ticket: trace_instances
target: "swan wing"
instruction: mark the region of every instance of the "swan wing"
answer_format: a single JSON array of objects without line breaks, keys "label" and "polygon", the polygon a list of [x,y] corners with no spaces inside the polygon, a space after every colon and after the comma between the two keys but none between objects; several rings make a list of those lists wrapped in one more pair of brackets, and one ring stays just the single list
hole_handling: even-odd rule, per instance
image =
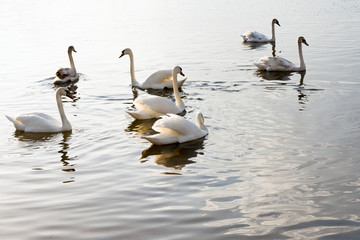
[{"label": "swan wing", "polygon": [[144,83],[149,83],[153,84],[156,83],[160,83],[164,82],[169,81],[171,82],[172,76],[172,69],[163,69],[165,70],[160,70],[153,73],[146,79]]},{"label": "swan wing", "polygon": [[261,33],[254,31],[250,31],[245,33],[244,34],[240,36],[242,36],[245,42],[267,42],[271,40],[268,37]]},{"label": "swan wing", "polygon": [[157,120],[154,124],[152,128],[156,131],[162,133],[165,131],[169,131],[170,130],[175,133],[179,135],[192,135],[200,129],[192,122],[180,116],[173,114],[168,114],[163,116],[162,115],[161,119]]},{"label": "swan wing", "polygon": [[164,114],[169,113],[173,113],[178,114],[176,113],[181,113],[184,109],[179,108],[176,104],[169,99],[164,97],[157,96],[151,95],[144,95],[146,96],[137,97],[139,98],[135,99],[134,104],[137,109],[144,109],[149,108],[156,112]]},{"label": "swan wing", "polygon": [[206,136],[207,132],[200,130],[195,124],[188,120],[180,116],[173,114],[167,114],[169,115],[162,116],[161,119],[157,120],[154,124],[152,128],[160,133],[149,136],[144,136],[142,137],[154,144],[160,145],[176,143],[181,143],[194,140]]},{"label": "swan wing", "polygon": [[46,114],[40,113],[28,113],[30,114],[25,114],[18,116],[15,120],[16,124],[23,127],[20,127],[22,128],[17,130],[22,130],[28,132],[56,132],[61,131],[61,125],[57,120],[50,116]]},{"label": "swan wing", "polygon": [[170,69],[164,69],[166,70],[161,70],[157,71],[152,74],[142,83],[141,87],[144,88],[162,89],[165,88],[173,88],[172,77],[172,70]]},{"label": "swan wing", "polygon": [[77,74],[76,70],[75,70],[71,68],[61,68],[56,72],[56,76],[60,79],[63,79],[69,77],[77,77]]},{"label": "swan wing", "polygon": [[261,58],[258,63],[255,63],[255,64],[260,70],[273,71],[291,71],[296,69],[297,68],[295,64],[294,64],[288,60],[280,57],[268,57],[270,56],[262,58]]}]

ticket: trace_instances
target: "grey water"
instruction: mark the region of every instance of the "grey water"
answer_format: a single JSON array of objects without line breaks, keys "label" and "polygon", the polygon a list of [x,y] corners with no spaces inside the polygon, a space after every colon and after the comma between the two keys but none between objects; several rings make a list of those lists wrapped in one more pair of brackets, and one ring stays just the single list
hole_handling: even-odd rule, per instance
[{"label": "grey water", "polygon": [[[360,239],[360,74],[360,2],[355,0],[287,1],[184,0],[84,1],[0,1],[0,82],[0,195],[0,239],[332,239]],[[209,133],[207,137],[196,142],[154,147],[140,136],[152,133],[151,127],[154,121],[135,121],[126,113],[136,95],[147,94],[139,90],[136,94],[130,88],[129,57],[118,58],[125,47],[134,51],[136,77],[140,83],[154,71],[179,65],[189,78],[180,91],[188,112],[184,118],[193,119],[198,110],[204,114]],[[63,99],[65,111],[73,127],[70,133],[42,134],[18,133],[4,115],[14,116],[31,112],[43,112],[59,118],[55,100],[53,80],[58,67],[69,67],[67,48],[71,45],[75,46],[74,61],[81,78],[76,85],[76,100]],[[310,45],[302,47],[307,69],[306,73],[268,74],[258,72],[253,64],[260,58],[274,54],[289,59],[298,65],[297,37],[303,35]],[[276,47],[269,44],[248,45],[243,43],[240,35],[250,29],[270,35],[270,22],[277,17],[282,27],[276,27]],[[172,96],[171,90],[155,94]]]}]

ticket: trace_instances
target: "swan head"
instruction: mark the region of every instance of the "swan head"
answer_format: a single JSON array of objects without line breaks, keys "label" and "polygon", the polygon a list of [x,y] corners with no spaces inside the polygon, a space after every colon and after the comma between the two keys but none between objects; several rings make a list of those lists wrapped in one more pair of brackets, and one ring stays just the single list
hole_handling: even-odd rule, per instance
[{"label": "swan head", "polygon": [[182,68],[179,66],[175,66],[173,69],[173,73],[175,74],[179,74],[183,76],[185,76],[182,71]]},{"label": "swan head", "polygon": [[272,22],[272,24],[278,24],[276,25],[280,26],[279,21],[277,19],[273,19]]},{"label": "swan head", "polygon": [[298,43],[302,43],[306,45],[307,46],[309,46],[309,44],[308,44],[303,36],[300,36],[298,39]]},{"label": "swan head", "polygon": [[69,89],[64,87],[60,87],[56,92],[56,94],[59,94],[61,96],[66,96],[72,99],[76,98],[71,94],[71,93]]},{"label": "swan head", "polygon": [[125,55],[129,55],[132,54],[132,50],[129,48],[125,48],[122,52],[119,58],[120,58]]},{"label": "swan head", "polygon": [[69,46],[68,51],[69,52],[67,53],[76,52],[75,48],[73,46]]},{"label": "swan head", "polygon": [[204,131],[208,132],[208,130],[205,125],[204,122],[204,118],[202,113],[200,112],[198,112],[196,116],[196,122],[197,126],[202,130],[206,130]]}]

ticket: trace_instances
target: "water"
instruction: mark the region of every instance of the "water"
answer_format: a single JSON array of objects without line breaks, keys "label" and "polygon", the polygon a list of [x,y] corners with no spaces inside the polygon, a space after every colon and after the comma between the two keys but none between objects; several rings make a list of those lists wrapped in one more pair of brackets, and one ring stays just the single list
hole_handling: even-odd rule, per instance
[{"label": "water", "polygon": [[[78,51],[74,55],[75,65],[81,74],[75,101],[63,99],[66,113],[73,126],[72,133],[42,134],[18,134],[5,117],[0,118],[0,235],[2,239],[258,239],[360,239],[360,166],[359,162],[360,118],[359,99],[360,89],[359,68],[360,7],[358,1],[165,1],[136,1],[67,1],[55,2],[1,1],[0,6],[0,80],[0,113],[12,116],[34,111],[44,112],[58,118],[52,83],[56,69],[69,66],[66,50],[70,44]],[[186,118],[193,118],[198,110],[202,111],[210,133],[206,138],[189,144],[155,147],[140,137],[151,132],[152,121],[134,121],[125,111],[131,107],[134,96],[130,89],[129,57],[118,58],[125,47],[133,48],[137,80],[141,82],[155,70],[180,65],[189,78],[181,92],[188,111]],[[276,53],[298,64],[296,39],[303,34],[310,46],[303,47],[307,74],[259,75],[252,63],[273,52],[270,44],[253,47],[243,44],[240,35],[247,30],[255,30],[270,35],[271,18],[278,18]]]}]

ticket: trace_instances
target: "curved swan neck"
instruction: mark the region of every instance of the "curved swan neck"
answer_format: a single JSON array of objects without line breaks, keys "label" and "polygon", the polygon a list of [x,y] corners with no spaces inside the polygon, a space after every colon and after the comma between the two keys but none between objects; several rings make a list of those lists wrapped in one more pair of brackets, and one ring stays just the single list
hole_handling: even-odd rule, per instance
[{"label": "curved swan neck", "polygon": [[131,78],[132,86],[138,86],[136,87],[140,86],[139,81],[138,83],[135,77],[134,59],[133,53],[132,52],[128,52],[130,53],[128,54],[130,59],[130,70]]},{"label": "curved swan neck", "polygon": [[299,70],[301,71],[306,70],[306,68],[303,56],[302,49],[302,42],[300,41],[298,41],[298,50],[300,62],[300,65]]},{"label": "curved swan neck", "polygon": [[185,106],[180,96],[178,88],[177,77],[177,72],[176,74],[173,70],[173,88],[176,104],[179,107],[183,109],[185,109]]},{"label": "curved swan neck", "polygon": [[67,118],[65,114],[61,97],[60,93],[57,92],[56,97],[57,104],[61,120],[62,124],[62,131],[68,131],[72,129],[71,125]]},{"label": "curved swan neck", "polygon": [[271,41],[275,41],[275,22],[272,22],[272,36]]},{"label": "curved swan neck", "polygon": [[73,59],[72,55],[72,51],[70,49],[68,52],[71,68],[74,69],[76,72],[76,70]]}]

